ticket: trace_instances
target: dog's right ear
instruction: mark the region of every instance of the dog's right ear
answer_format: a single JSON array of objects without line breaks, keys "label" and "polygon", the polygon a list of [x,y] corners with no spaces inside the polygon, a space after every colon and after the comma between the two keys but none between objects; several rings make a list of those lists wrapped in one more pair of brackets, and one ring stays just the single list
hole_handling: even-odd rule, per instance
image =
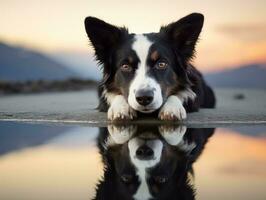
[{"label": "dog's right ear", "polygon": [[123,39],[124,36],[128,33],[126,29],[114,26],[94,17],[87,17],[85,20],[85,26],[86,32],[90,40],[92,45],[94,48],[97,59],[98,60],[103,63],[107,61],[111,51],[114,48],[119,44],[120,44]]},{"label": "dog's right ear", "polygon": [[182,53],[186,60],[190,60],[194,55],[195,51],[195,46],[196,44],[204,22],[204,17],[202,14],[198,13],[193,13],[191,14],[186,16],[175,22],[161,28],[160,32],[174,45],[175,49],[176,49]]}]

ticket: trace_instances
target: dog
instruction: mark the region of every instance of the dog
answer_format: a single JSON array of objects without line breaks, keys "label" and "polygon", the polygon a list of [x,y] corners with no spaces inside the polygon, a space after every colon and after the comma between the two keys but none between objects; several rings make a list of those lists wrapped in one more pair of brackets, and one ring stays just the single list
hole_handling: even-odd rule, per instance
[{"label": "dog", "polygon": [[214,128],[194,129],[192,128],[188,129],[184,126],[159,126],[154,125],[146,126],[121,126],[109,125],[108,128],[100,128],[100,133],[98,137],[98,145],[104,166],[104,174],[102,178],[98,183],[96,187],[96,194],[93,200],[149,200],[153,199],[168,200],[178,199],[183,200],[194,200],[196,191],[193,182],[193,164],[201,154],[208,140],[214,134]]},{"label": "dog", "polygon": [[202,29],[204,18],[203,14],[193,13],[177,21],[161,27],[160,31],[156,33],[138,34],[129,33],[127,28],[114,26],[94,17],[87,17],[85,20],[85,27],[87,35],[95,51],[95,55],[96,59],[103,68],[103,78],[98,90],[100,103],[98,107],[99,111],[106,112],[109,120],[130,120],[137,117],[141,113],[147,114],[154,113],[162,120],[182,120],[186,118],[188,112],[192,112],[197,111],[201,108],[213,108],[215,105],[215,98],[213,90],[206,84],[201,74],[191,63],[192,60],[195,55],[195,47]]}]

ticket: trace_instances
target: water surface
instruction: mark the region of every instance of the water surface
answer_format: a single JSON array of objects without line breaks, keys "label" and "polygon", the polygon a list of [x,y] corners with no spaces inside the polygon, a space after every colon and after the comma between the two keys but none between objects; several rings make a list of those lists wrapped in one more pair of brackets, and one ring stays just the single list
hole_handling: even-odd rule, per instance
[{"label": "water surface", "polygon": [[[124,199],[133,197],[137,199],[147,199],[152,198],[167,199],[167,195],[171,195],[172,199],[182,199],[186,197],[198,199],[232,199],[236,200],[257,199],[255,200],[266,199],[266,127],[262,126],[207,129],[189,129],[185,127],[169,126],[113,126],[98,128],[94,127],[46,124],[37,124],[6,122],[0,122],[0,199],[11,200],[19,200],[86,199],[91,199],[97,195],[106,197],[103,199]],[[195,190],[195,194],[191,193],[191,189]],[[185,182],[186,178],[190,183]]]}]

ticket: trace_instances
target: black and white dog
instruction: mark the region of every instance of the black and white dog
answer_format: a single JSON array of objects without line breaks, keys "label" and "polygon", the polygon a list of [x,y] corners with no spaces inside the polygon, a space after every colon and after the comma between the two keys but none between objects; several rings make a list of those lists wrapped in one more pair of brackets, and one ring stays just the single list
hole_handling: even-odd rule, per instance
[{"label": "black and white dog", "polygon": [[209,138],[214,134],[214,129],[202,128],[204,129],[188,129],[183,126],[159,126],[154,125],[146,126],[121,126],[109,125],[108,128],[100,128],[100,133],[98,139],[98,146],[103,159],[104,169],[104,174],[96,187],[96,194],[94,200],[149,200],[153,199],[164,200],[194,200],[196,192],[193,182],[193,164],[202,153],[205,146]]},{"label": "black and white dog", "polygon": [[96,58],[103,67],[103,81],[99,88],[100,103],[98,107],[100,111],[108,112],[108,120],[128,119],[132,119],[136,117],[138,113],[156,113],[161,120],[181,120],[186,118],[186,113],[196,111],[201,107],[206,108],[213,108],[215,104],[215,99],[213,91],[207,86],[199,72],[190,64],[195,52],[195,47],[204,22],[203,14],[193,13],[175,22],[161,28],[158,33],[138,34],[128,33],[127,29],[123,27],[117,27],[93,17],[87,17],[85,20],[85,26],[87,34],[95,51]]}]

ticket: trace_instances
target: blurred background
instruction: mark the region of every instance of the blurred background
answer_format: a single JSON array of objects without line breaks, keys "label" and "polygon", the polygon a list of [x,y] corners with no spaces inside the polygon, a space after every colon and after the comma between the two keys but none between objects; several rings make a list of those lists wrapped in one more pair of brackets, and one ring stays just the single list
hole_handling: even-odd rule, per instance
[{"label": "blurred background", "polygon": [[266,0],[247,1],[233,0],[216,1],[208,0],[203,1],[181,0],[136,1],[120,0],[107,1],[99,0],[81,0],[69,1],[59,0],[55,1],[49,0],[44,1],[38,0],[0,0],[0,83],[1,93],[29,92],[47,90],[64,90],[81,89],[94,86],[101,76],[100,70],[93,58],[93,52],[85,33],[83,21],[86,16],[95,16],[115,25],[128,27],[130,32],[141,33],[158,31],[161,25],[165,25],[193,12],[199,12],[205,14],[205,23],[197,49],[197,56],[193,63],[204,73],[208,82],[213,86],[219,87],[250,88],[266,89]]}]

